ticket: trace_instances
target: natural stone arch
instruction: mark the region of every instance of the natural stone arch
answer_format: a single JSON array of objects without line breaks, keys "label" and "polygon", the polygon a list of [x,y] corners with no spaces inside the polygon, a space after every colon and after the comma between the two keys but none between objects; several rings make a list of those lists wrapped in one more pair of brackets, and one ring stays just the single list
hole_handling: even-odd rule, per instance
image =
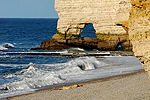
[{"label": "natural stone arch", "polygon": [[119,42],[117,45],[116,51],[117,50],[123,50],[122,47],[122,45],[120,45],[124,42]]},{"label": "natural stone arch", "polygon": [[[124,35],[126,39],[127,34],[125,30],[120,26],[115,25],[121,21],[124,21],[128,19],[129,12],[131,7],[130,0],[87,0],[86,2],[83,0],[55,0],[55,10],[57,11],[59,18],[57,25],[57,34],[54,35],[53,38],[56,38],[64,36],[64,34],[68,34],[66,35],[69,39],[70,38],[78,37],[82,31],[88,23],[93,23],[94,29],[96,30],[96,34],[97,38],[101,38],[101,34],[108,35],[108,34],[112,34],[117,36],[121,35],[122,36]],[[122,15],[123,13],[123,17]]]},{"label": "natural stone arch", "polygon": [[[96,36],[96,32],[92,23],[88,23],[90,24],[86,24],[84,29],[83,30],[80,34],[81,37],[87,37],[94,38],[98,38]],[[91,34],[90,35],[90,33],[91,33]]]},{"label": "natural stone arch", "polygon": [[[94,29],[96,30],[96,34],[98,38],[101,38],[101,34],[111,35],[109,36],[112,37],[112,34],[118,35],[119,34],[127,36],[125,30],[129,33],[129,37],[133,45],[133,50],[135,55],[142,63],[149,76],[149,81],[150,79],[150,29],[150,11],[150,1],[148,0],[131,0],[131,3],[130,0],[86,0],[88,1],[82,0],[55,0],[55,8],[58,14],[59,18],[57,26],[57,33],[52,37],[55,38],[62,37],[66,35],[69,38],[78,37],[87,23],[93,23]],[[131,5],[132,3],[132,8],[130,12]],[[129,19],[129,15],[130,13],[130,17]]]}]

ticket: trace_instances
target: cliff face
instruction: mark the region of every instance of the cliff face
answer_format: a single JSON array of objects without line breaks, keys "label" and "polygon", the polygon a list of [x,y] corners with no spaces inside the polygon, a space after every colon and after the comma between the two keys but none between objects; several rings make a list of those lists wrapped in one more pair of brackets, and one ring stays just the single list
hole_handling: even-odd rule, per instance
[{"label": "cliff face", "polygon": [[128,38],[128,35],[124,29],[126,27],[117,26],[117,25],[121,25],[123,22],[124,21],[128,20],[129,16],[129,12],[131,8],[131,5],[130,0],[55,0],[55,8],[58,14],[59,18],[57,26],[57,34],[55,34],[53,38],[65,36],[68,37],[78,37],[83,30],[86,26],[86,25],[91,23],[96,31],[96,34],[97,38],[100,38],[105,35],[106,35],[107,38],[109,33],[109,35],[112,34],[111,37],[115,35],[120,38],[121,37],[122,38],[123,37]]},{"label": "cliff face", "polygon": [[130,12],[130,16],[128,22],[129,29],[128,34],[129,32],[129,38],[131,41],[133,45],[133,50],[135,55],[142,63],[144,68],[147,72],[149,76],[149,81],[150,79],[150,0],[131,0],[132,8]]},{"label": "cliff face", "polygon": [[[129,39],[130,39],[133,45],[133,50],[135,54],[135,55],[142,63],[149,76],[149,81],[150,79],[150,0],[131,0],[131,3],[130,0],[55,0],[55,8],[59,16],[58,24],[57,29],[57,34],[55,34],[53,38],[62,37],[62,36],[69,37],[79,37],[81,33],[86,26],[86,25],[92,23],[94,28],[96,31],[96,36],[99,38],[105,38],[105,36],[110,35],[109,38],[115,38],[113,37],[120,38],[128,38],[126,32],[127,31],[129,35]],[[132,9],[131,7],[132,4]]]},{"label": "cliff face", "polygon": [[[32,49],[64,49],[72,47],[80,47],[85,49],[89,49],[108,50],[117,50],[118,45],[121,45],[123,50],[129,50],[129,52],[132,48],[132,45],[129,39],[128,33],[126,32],[128,29],[128,24],[126,21],[129,17],[129,12],[131,8],[131,5],[130,0],[55,0],[55,9],[59,15],[59,19],[57,25],[57,33],[52,37],[54,38],[42,42],[40,47],[34,48]],[[93,26],[96,31],[96,35],[98,39],[82,38],[81,39],[80,35],[83,30],[88,24],[93,24]]]}]

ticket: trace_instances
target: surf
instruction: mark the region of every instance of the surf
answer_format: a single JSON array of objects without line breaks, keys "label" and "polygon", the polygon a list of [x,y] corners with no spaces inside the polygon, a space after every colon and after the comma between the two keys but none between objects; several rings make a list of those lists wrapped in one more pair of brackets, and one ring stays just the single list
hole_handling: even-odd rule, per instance
[{"label": "surf", "polygon": [[15,46],[13,44],[9,43],[3,43],[5,44],[1,44],[0,47],[0,51],[7,50],[10,48],[15,48]]}]

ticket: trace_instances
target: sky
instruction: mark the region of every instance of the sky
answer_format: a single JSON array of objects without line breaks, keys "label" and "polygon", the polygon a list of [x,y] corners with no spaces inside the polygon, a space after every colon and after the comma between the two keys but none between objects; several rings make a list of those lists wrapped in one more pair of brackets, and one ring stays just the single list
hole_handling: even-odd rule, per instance
[{"label": "sky", "polygon": [[54,6],[55,0],[0,0],[0,18],[58,18],[58,16],[55,10]]}]

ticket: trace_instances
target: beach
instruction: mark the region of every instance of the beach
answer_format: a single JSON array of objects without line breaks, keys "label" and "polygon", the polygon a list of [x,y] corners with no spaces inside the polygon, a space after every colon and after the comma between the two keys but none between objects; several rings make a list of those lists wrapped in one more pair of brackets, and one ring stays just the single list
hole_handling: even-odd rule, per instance
[{"label": "beach", "polygon": [[[77,83],[80,84],[80,87],[69,89],[64,89],[63,91],[63,86],[49,89],[41,90],[33,93],[27,94],[11,97],[4,98],[0,99],[1,100],[149,100],[149,88],[146,87],[149,87],[149,83],[147,73],[143,70],[140,71],[135,73],[134,73],[123,75],[105,78],[93,80],[85,82]],[[73,87],[75,84],[70,85]]]},{"label": "beach", "polygon": [[[98,50],[85,50],[82,48],[73,48],[62,50],[32,50],[30,48],[39,47],[41,42],[50,39],[57,31],[57,19],[28,19],[24,18],[22,19],[11,19],[1,19],[1,29],[2,33],[0,36],[1,37],[0,50],[0,98],[6,100],[6,99],[17,100],[15,99],[22,100],[47,100],[70,100],[74,99],[79,100],[111,100],[115,99],[124,100],[136,99],[143,100],[141,99],[148,100],[149,98],[149,89],[147,88],[149,85],[147,74],[143,71],[142,72],[139,70],[143,70],[141,63],[137,58],[133,56],[133,52],[129,51],[119,51],[109,52]],[[86,33],[81,35],[84,37],[88,37],[93,38],[91,33],[94,31],[89,31],[90,29],[89,27]],[[73,53],[73,56],[69,56],[70,53]],[[68,87],[63,85],[72,85]],[[10,29],[9,32],[5,30]],[[70,87],[73,89],[66,89]],[[92,56],[87,56],[90,54]],[[64,55],[57,55],[62,54]]]}]

